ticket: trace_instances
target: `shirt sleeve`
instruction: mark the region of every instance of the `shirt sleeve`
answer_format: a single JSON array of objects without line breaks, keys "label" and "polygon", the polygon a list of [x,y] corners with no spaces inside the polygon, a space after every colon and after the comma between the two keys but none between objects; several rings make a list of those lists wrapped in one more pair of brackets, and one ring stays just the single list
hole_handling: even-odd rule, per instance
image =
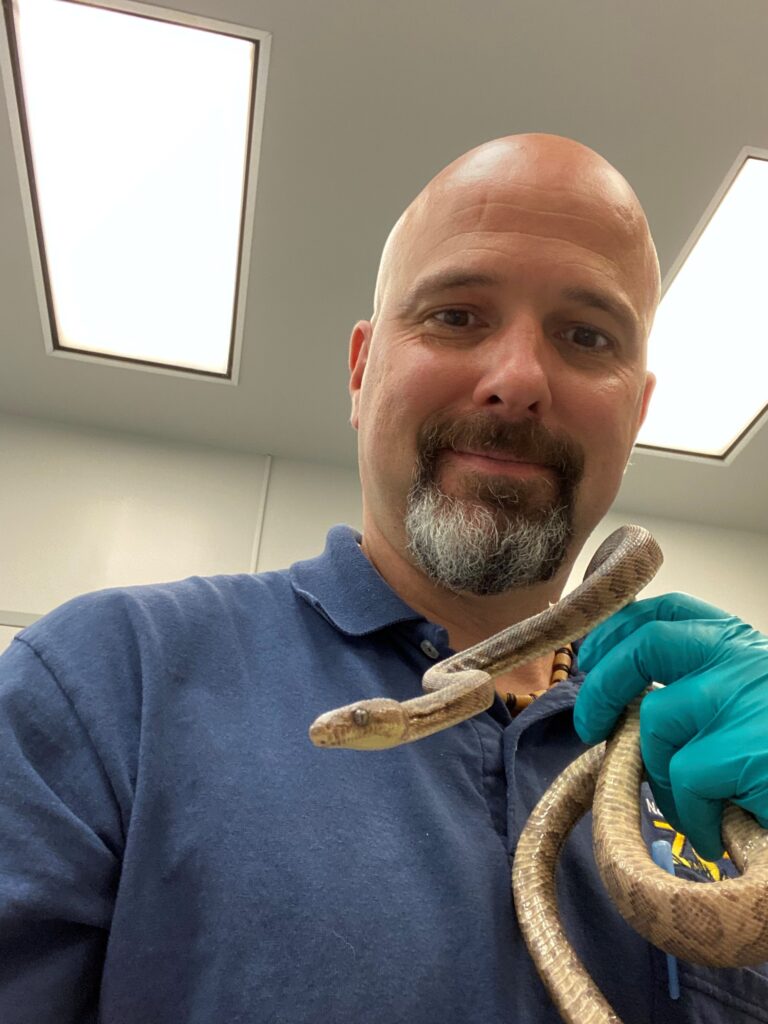
[{"label": "shirt sleeve", "polygon": [[17,637],[0,659],[0,1020],[5,1024],[85,1024],[97,1021],[99,984],[117,884],[123,837],[120,813],[108,776],[75,706],[43,660],[27,642]]}]

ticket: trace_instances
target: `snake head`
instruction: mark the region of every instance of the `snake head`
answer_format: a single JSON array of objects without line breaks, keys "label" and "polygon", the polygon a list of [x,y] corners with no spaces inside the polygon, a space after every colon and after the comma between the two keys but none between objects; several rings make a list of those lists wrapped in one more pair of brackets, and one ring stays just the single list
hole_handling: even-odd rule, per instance
[{"label": "snake head", "polygon": [[399,702],[382,697],[353,703],[322,714],[309,727],[309,739],[319,748],[384,749],[401,744],[407,730],[406,717]]}]

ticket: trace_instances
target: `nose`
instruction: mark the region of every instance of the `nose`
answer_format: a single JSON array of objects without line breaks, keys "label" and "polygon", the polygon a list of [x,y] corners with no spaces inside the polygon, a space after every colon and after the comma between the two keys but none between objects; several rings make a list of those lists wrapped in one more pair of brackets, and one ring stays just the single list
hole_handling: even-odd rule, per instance
[{"label": "nose", "polygon": [[550,408],[552,403],[552,348],[539,322],[531,315],[521,315],[491,338],[486,338],[485,343],[476,353],[481,361],[480,374],[473,395],[474,403],[480,408],[495,406],[499,412],[503,411],[515,419],[533,415],[540,416]]}]

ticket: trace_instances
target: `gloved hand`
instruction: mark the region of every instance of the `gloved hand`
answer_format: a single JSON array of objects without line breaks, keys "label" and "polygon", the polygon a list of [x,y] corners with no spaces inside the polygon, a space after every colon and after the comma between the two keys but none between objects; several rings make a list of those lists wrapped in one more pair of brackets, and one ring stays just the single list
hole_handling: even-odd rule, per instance
[{"label": "gloved hand", "polygon": [[575,704],[574,721],[578,735],[589,744],[607,738],[623,708],[654,681],[668,684],[647,694],[640,706],[641,751],[656,802],[671,825],[687,836],[698,854],[711,861],[724,852],[720,829],[723,801],[728,800],[753,813],[760,825],[768,829],[768,637],[728,613],[688,595],[675,593],[636,602],[621,610],[591,632],[579,650],[579,667],[588,673]]}]

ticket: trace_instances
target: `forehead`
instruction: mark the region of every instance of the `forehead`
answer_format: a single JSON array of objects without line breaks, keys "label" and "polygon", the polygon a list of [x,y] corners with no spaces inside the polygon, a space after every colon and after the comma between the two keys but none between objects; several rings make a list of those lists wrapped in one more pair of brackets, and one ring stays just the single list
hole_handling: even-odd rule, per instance
[{"label": "forehead", "polygon": [[416,278],[445,265],[460,261],[497,266],[502,272],[513,273],[547,271],[565,279],[571,276],[599,276],[622,290],[641,313],[646,282],[644,239],[639,220],[632,210],[600,188],[521,182],[499,185],[475,184],[439,189],[416,206],[404,224],[399,256],[396,289],[400,294],[412,286]]}]

